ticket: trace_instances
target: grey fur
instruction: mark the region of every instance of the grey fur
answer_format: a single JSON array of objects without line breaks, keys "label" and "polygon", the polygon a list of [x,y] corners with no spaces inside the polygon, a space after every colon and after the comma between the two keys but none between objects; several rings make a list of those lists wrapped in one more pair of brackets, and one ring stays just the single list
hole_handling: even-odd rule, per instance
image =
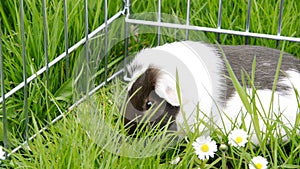
[{"label": "grey fur", "polygon": [[[268,89],[272,90],[274,80],[277,66],[281,51],[265,47],[244,45],[238,46],[232,46],[220,45],[233,70],[240,83],[242,82],[241,71],[243,70],[251,77],[252,68],[252,64],[255,56],[256,58],[256,62],[255,81],[254,86],[258,89]],[[285,72],[289,70],[293,70],[299,72],[300,72],[300,60],[287,53],[283,53],[282,63],[279,76],[279,80],[285,77]],[[226,88],[222,89],[225,91],[222,93],[226,93],[221,100],[227,101],[231,97],[235,90],[233,85],[230,79],[226,78]],[[288,88],[287,86],[277,85],[277,90],[283,94]],[[224,73],[227,78],[229,76],[228,71],[224,65]],[[214,46],[214,47],[218,49],[218,46]],[[249,86],[248,82],[247,84],[248,88]],[[220,53],[223,52],[219,50]],[[248,80],[244,79],[246,82]]]}]

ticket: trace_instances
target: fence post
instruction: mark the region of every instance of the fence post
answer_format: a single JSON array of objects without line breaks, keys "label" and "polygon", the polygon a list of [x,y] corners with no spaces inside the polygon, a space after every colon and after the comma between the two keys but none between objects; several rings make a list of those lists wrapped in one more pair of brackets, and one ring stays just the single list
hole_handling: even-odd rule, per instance
[{"label": "fence post", "polygon": [[24,21],[24,9],[23,0],[20,0],[20,22],[21,20],[20,26],[21,34],[22,52],[22,57],[23,69],[23,73],[24,91],[24,102],[23,107],[25,115],[25,138],[27,142],[28,140],[28,121],[29,123],[28,114],[28,89],[26,69],[27,62],[26,59],[26,52],[25,47],[26,49],[25,42],[25,38]]}]

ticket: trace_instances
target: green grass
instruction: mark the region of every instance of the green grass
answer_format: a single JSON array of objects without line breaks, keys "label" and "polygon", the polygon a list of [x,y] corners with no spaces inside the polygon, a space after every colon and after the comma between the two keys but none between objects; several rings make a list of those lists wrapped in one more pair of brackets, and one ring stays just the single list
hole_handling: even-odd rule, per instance
[{"label": "green grass", "polygon": [[[163,154],[146,158],[132,158],[120,157],[107,151],[104,146],[99,145],[88,136],[84,127],[75,116],[76,112],[72,111],[61,121],[29,143],[30,151],[26,148],[12,155],[11,160],[4,164],[16,168],[160,168],[195,168],[201,164],[194,153],[191,143],[198,135],[192,133],[186,138],[190,142],[183,141],[178,147]],[[77,73],[76,61],[80,61],[81,47],[70,55],[70,71],[66,72],[66,65],[65,61],[59,63],[50,69],[49,74],[50,80],[48,89],[45,88],[45,75],[41,76],[29,84],[29,96],[30,134],[34,134],[36,131],[62,112],[65,112],[74,101],[72,87],[72,79]],[[294,130],[289,132],[292,137],[290,142],[284,143],[279,139],[271,137],[269,143],[264,147],[253,147],[249,144],[242,150],[230,147],[225,154],[218,151],[215,158],[209,161],[208,164],[215,164],[215,169],[221,166],[220,158],[227,161],[229,168],[246,168],[250,158],[256,155],[262,155],[267,158],[271,166],[283,168],[299,168],[299,142]],[[22,82],[22,66],[19,3],[18,1],[1,1],[0,12],[4,62],[5,89],[6,93]],[[45,64],[44,56],[42,12],[41,7],[41,1],[33,1],[25,0],[25,28],[27,65],[28,75],[32,75]],[[252,4],[250,31],[270,34],[277,34],[277,24],[280,2],[275,0],[261,1],[254,0]],[[47,13],[49,44],[49,61],[64,52],[63,0],[47,1]],[[15,147],[24,140],[25,119],[23,109],[23,91],[21,90],[6,100],[9,132],[9,150]],[[222,28],[245,31],[246,21],[247,0],[231,0],[223,2]],[[191,2],[191,24],[212,27],[217,27],[218,0],[210,1],[201,0]],[[84,13],[83,0],[68,1],[68,31],[70,47],[84,37]],[[300,37],[299,25],[300,21],[300,5],[297,0],[285,1],[283,20],[282,35]],[[102,114],[112,113],[106,117],[113,117],[107,122],[117,123],[118,115],[113,111],[114,99],[111,94],[112,89],[109,85],[97,93]],[[97,1],[89,0],[89,32],[93,30],[104,22],[104,1]],[[131,37],[129,51],[132,54],[145,47],[156,45],[157,37],[153,34],[144,34]],[[180,17],[185,21],[186,11],[186,1],[179,1],[163,0],[162,5],[162,12]],[[114,65],[118,64],[124,56],[124,42],[109,38],[110,46],[116,46],[109,51],[108,58],[110,70],[115,70]],[[131,1],[131,13],[157,12],[157,4],[153,1]],[[232,35],[221,35],[221,44],[244,44],[246,38]],[[285,42],[285,51],[300,57],[300,43]],[[250,38],[250,44],[266,46],[275,48],[276,41],[256,38]],[[109,1],[109,17],[122,9],[122,1]],[[226,135],[221,135],[217,130],[210,135],[219,143],[226,143]],[[97,73],[96,83],[102,82],[104,71],[102,62],[101,69],[94,69]],[[170,165],[169,161],[179,155],[182,160],[178,165]],[[216,38],[216,33],[204,33],[210,42],[214,42]],[[118,32],[122,34],[124,30],[115,28],[108,37],[114,37]],[[163,37],[162,42],[174,41],[175,38]],[[141,31],[141,28],[129,27],[134,31]],[[183,35],[178,36],[177,40],[181,40],[186,31],[182,31]],[[65,73],[70,73],[72,77],[68,80]],[[191,31],[191,37],[199,32]],[[45,99],[46,91],[49,98]],[[125,148],[124,151],[132,151]]]},{"label": "green grass", "polygon": [[[121,100],[122,94],[124,87],[118,82],[108,87],[104,88],[85,102],[76,110],[69,113],[59,122],[50,128],[48,131],[38,135],[29,145],[30,149],[24,147],[24,149],[18,153],[13,154],[8,164],[4,163],[8,166],[16,168],[107,168],[196,168],[201,166],[207,168],[221,168],[222,159],[228,168],[246,168],[252,157],[261,155],[269,160],[269,166],[276,168],[299,168],[299,138],[295,134],[298,129],[287,129],[288,136],[292,139],[288,142],[284,142],[280,137],[276,138],[272,134],[273,127],[279,125],[278,122],[271,123],[266,131],[267,135],[260,135],[261,139],[260,146],[252,145],[249,141],[244,148],[236,148],[229,145],[227,151],[218,151],[213,158],[205,162],[198,160],[191,143],[200,135],[202,131],[190,133],[181,141],[176,145],[167,143],[171,138],[166,136],[164,130],[156,131],[150,131],[146,133],[138,133],[139,139],[132,139],[120,145],[117,140],[124,139],[125,132],[122,124],[121,115],[118,110],[121,103],[115,102]],[[227,134],[223,133],[218,130],[218,124],[214,124],[210,127],[216,128],[211,132],[211,136],[218,144],[227,144],[228,141]],[[179,156],[182,160],[176,165],[170,164],[170,161]],[[143,144],[154,136],[161,136],[161,139],[152,141],[145,145]],[[250,103],[251,98],[245,94],[246,103],[251,105],[251,111],[254,105]],[[38,130],[38,122],[33,119],[33,130]],[[119,94],[115,95],[111,91]],[[240,85],[235,81],[236,85]],[[167,145],[170,148],[166,149]]]}]

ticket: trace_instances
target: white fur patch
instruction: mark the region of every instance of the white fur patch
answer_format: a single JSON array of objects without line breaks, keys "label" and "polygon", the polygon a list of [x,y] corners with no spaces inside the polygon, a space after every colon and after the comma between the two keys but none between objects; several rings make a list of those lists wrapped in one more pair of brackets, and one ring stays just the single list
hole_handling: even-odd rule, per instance
[{"label": "white fur patch", "polygon": [[[133,72],[127,72],[130,74],[130,78],[126,76],[123,77],[124,80],[128,82],[127,92],[128,91],[132,88],[132,86],[139,76],[140,76],[146,71],[147,67],[143,67],[140,69],[138,69]],[[130,70],[132,69],[129,67],[133,65],[131,64],[127,66],[127,69]]]},{"label": "white fur patch", "polygon": [[288,86],[292,88],[294,88],[300,92],[300,73],[295,71],[296,70],[291,69],[291,70],[286,71],[287,78],[285,78],[279,82],[279,84],[283,84]]},{"label": "white fur patch", "polygon": [[[274,99],[272,103],[272,107],[270,107],[271,103],[272,91],[270,90],[257,90],[256,100],[257,111],[260,115],[259,116],[259,122],[260,130],[262,133],[266,132],[267,127],[265,123],[267,120],[271,123],[277,120],[282,121],[277,126],[275,130],[282,136],[286,136],[286,132],[282,125],[292,128],[294,127],[296,118],[299,113],[299,109],[297,100],[295,92],[293,88],[282,93],[283,92],[274,92]],[[224,113],[221,113],[221,117],[225,125],[226,126],[219,126],[228,132],[232,127],[232,122],[238,122],[235,124],[241,125],[243,121],[245,125],[252,135],[251,141],[255,144],[259,144],[258,139],[254,131],[253,123],[252,119],[250,115],[245,109],[243,103],[236,91],[233,96],[226,102],[226,106],[224,109]],[[285,73],[289,76],[278,83],[285,84],[289,86],[294,86],[299,93],[300,81],[300,74],[294,71],[289,71]],[[250,97],[253,90],[247,87],[247,92]],[[243,119],[241,112],[246,115]],[[217,124],[222,124],[220,120]],[[269,114],[269,109],[271,110]],[[276,135],[276,132],[273,133]],[[286,137],[283,139],[287,139]]]}]

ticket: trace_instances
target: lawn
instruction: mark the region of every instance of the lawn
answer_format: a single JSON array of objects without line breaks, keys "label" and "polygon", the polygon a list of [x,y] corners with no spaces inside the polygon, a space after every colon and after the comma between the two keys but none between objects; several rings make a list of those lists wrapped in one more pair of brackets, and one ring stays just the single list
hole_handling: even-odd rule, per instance
[{"label": "lawn", "polygon": [[[140,145],[139,151],[134,151],[130,144],[126,145],[121,148],[123,154],[116,153],[109,143],[119,138],[115,131],[125,132],[120,120],[120,114],[116,113],[119,105],[114,94],[115,90],[122,91],[118,84],[110,83],[99,90],[78,108],[68,112],[68,108],[79,98],[74,93],[74,82],[80,71],[77,64],[82,61],[84,45],[69,54],[69,62],[65,59],[52,67],[49,71],[49,80],[47,86],[46,75],[42,74],[28,85],[29,135],[33,135],[42,127],[46,125],[61,113],[65,114],[61,120],[55,124],[50,126],[48,130],[40,134],[20,150],[10,156],[10,159],[2,162],[2,167],[21,168],[196,168],[201,167],[222,168],[247,168],[252,157],[261,156],[268,160],[270,168],[300,168],[300,138],[295,133],[297,129],[289,131],[291,137],[289,142],[284,142],[280,139],[271,136],[262,139],[261,146],[255,146],[248,142],[245,147],[239,148],[228,146],[228,134],[211,131],[211,138],[216,141],[218,148],[222,144],[226,144],[225,148],[216,152],[215,156],[207,161],[199,160],[193,148],[193,142],[201,133],[190,133],[182,141],[168,149],[160,146],[171,146],[166,143],[170,138],[163,137],[160,144],[154,141],[145,146],[143,144],[145,140],[131,140],[131,144]],[[4,61],[5,92],[9,91],[22,82],[22,59],[19,1],[1,1],[0,14],[3,53]],[[36,1],[24,0],[24,7],[27,71],[28,76],[34,74],[45,65],[44,37],[42,11],[42,1]],[[49,61],[53,60],[65,50],[63,0],[47,1],[48,51]],[[8,152],[26,140],[25,131],[26,126],[23,101],[24,97],[22,89],[6,100],[6,104],[8,123]],[[253,0],[251,12],[250,32],[277,34],[279,7],[280,2],[276,0],[269,0],[261,1]],[[124,24],[119,20],[116,25],[112,24],[109,30],[108,42],[111,47],[107,55],[109,71],[106,76],[104,68],[105,64],[104,58],[93,71],[97,75],[90,87],[98,84],[113,74],[117,66],[124,57],[124,41],[116,40],[110,37],[123,37],[124,29],[117,26]],[[223,2],[222,28],[226,29],[244,31],[246,26],[247,10],[247,0],[229,0]],[[69,47],[85,37],[84,8],[84,1],[76,0],[68,0],[68,38]],[[218,0],[207,1],[200,0],[191,3],[190,24],[211,27],[217,27],[218,8]],[[284,8],[282,30],[282,35],[287,36],[300,37],[300,3],[296,0],[284,1]],[[153,33],[135,35],[136,27],[130,25],[129,29],[133,35],[129,40],[129,54],[133,54],[144,47],[157,45],[157,36]],[[88,15],[89,13],[88,27],[90,33],[104,22],[104,0],[97,1],[89,0]],[[186,16],[186,1],[163,0],[162,5],[162,13],[185,20]],[[131,14],[157,12],[157,1],[141,1],[133,0],[131,4]],[[221,35],[220,44],[245,44],[245,37],[230,35]],[[116,13],[123,9],[123,1],[108,1],[108,18],[112,17]],[[300,43],[285,42],[284,50],[300,58]],[[250,38],[249,43],[255,45],[261,45],[276,48],[276,41],[256,38]],[[210,43],[215,43],[216,33],[202,33],[191,31],[189,36],[201,34],[201,38],[205,37]],[[101,116],[105,116],[105,123],[109,122],[114,126],[115,132],[100,125],[99,120]],[[162,43],[182,39],[184,35],[179,34],[175,39],[162,35]],[[91,41],[90,45],[91,53],[107,50],[102,47],[96,48]],[[180,161],[177,165],[170,162],[180,156]],[[98,113],[86,115],[91,109]],[[100,39],[105,36],[103,30],[99,35]],[[0,132],[0,141],[3,142],[3,133]],[[158,131],[158,135],[165,136],[163,131]],[[1,122],[0,129],[4,126]],[[186,33],[183,29],[180,33]],[[149,137],[153,137],[150,132]]]}]

